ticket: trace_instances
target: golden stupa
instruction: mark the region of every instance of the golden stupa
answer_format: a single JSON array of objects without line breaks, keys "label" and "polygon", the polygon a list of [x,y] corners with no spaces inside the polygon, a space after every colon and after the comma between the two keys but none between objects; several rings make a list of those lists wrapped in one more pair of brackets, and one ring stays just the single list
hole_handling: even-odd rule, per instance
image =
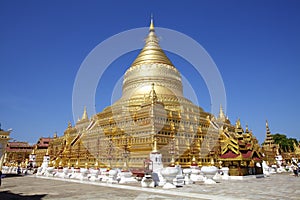
[{"label": "golden stupa", "polygon": [[[183,96],[183,88],[180,73],[166,55],[159,45],[159,41],[156,35],[153,20],[151,20],[148,36],[146,37],[144,46],[137,57],[125,73],[123,82],[122,97],[112,105],[89,119],[85,108],[82,117],[73,127],[70,122],[63,136],[54,138],[49,147],[49,153],[52,160],[65,166],[70,165],[78,167],[96,166],[109,168],[116,167],[142,168],[150,153],[162,153],[162,161],[165,166],[179,164],[183,167],[188,167],[192,165],[210,165],[211,161],[217,163],[222,149],[219,137],[224,132],[230,132],[235,134],[236,128],[230,122],[221,109],[219,116],[215,117],[190,101]],[[229,153],[225,149],[224,154]]]}]

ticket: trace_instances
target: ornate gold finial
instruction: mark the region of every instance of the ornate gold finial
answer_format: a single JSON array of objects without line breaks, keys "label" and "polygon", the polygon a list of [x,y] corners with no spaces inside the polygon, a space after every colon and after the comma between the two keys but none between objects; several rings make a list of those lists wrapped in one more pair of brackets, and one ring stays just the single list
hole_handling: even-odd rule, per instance
[{"label": "ornate gold finial", "polygon": [[193,155],[192,158],[191,166],[197,166],[198,164],[196,161],[195,155]]},{"label": "ornate gold finial", "polygon": [[239,118],[236,122],[236,128],[241,128],[241,123]]},{"label": "ornate gold finial", "polygon": [[170,125],[170,129],[173,133],[175,130],[175,126],[174,122],[171,122]]},{"label": "ornate gold finial", "polygon": [[202,133],[202,127],[203,126],[199,125],[198,130],[199,133]]},{"label": "ornate gold finial", "polygon": [[98,161],[97,159],[94,165],[97,170],[99,166],[99,165]]},{"label": "ornate gold finial", "polygon": [[227,132],[228,132],[228,127],[226,127],[224,131]]},{"label": "ornate gold finial", "polygon": [[49,156],[49,149],[47,148],[45,156]]},{"label": "ornate gold finial", "polygon": [[172,153],[171,161],[169,166],[174,167],[176,163],[175,164],[175,159],[173,154]]},{"label": "ornate gold finial", "polygon": [[70,121],[68,123],[68,128],[72,128],[72,125]]},{"label": "ornate gold finial", "polygon": [[80,167],[79,166],[79,159],[77,159],[75,165],[76,168]]},{"label": "ornate gold finial", "polygon": [[157,145],[157,141],[156,137],[154,137],[153,142],[153,148],[152,153],[158,153]]},{"label": "ornate gold finial", "polygon": [[62,158],[60,158],[59,167],[63,167],[63,162]]},{"label": "ornate gold finial", "polygon": [[55,132],[53,137],[56,138],[57,138],[57,132]]},{"label": "ornate gold finial", "polygon": [[210,116],[208,114],[206,117],[207,122],[210,122]]},{"label": "ornate gold finial", "polygon": [[268,120],[266,120],[266,128],[269,129],[268,122]]},{"label": "ornate gold finial", "polygon": [[245,132],[248,133],[249,132],[248,125],[249,124],[246,124],[246,128]]},{"label": "ornate gold finial", "polygon": [[225,115],[223,111],[222,105],[220,105],[219,118],[221,119],[225,119]]},{"label": "ornate gold finial", "polygon": [[198,165],[200,168],[202,166],[202,162],[200,158],[199,160]]},{"label": "ornate gold finial", "polygon": [[88,118],[86,106],[84,106],[84,111],[82,116],[82,120],[88,120]]},{"label": "ornate gold finial", "polygon": [[267,119],[266,122],[266,133],[267,135],[271,134],[270,131]]},{"label": "ornate gold finial", "polygon": [[222,167],[222,163],[224,162],[220,161],[219,162],[219,167],[221,170]]},{"label": "ornate gold finial", "polygon": [[213,166],[214,166],[215,162],[214,164],[214,159],[212,158],[210,158],[210,165]]},{"label": "ornate gold finial", "polygon": [[149,31],[154,31],[154,25],[153,18],[153,14],[151,14],[151,19],[150,24]]}]

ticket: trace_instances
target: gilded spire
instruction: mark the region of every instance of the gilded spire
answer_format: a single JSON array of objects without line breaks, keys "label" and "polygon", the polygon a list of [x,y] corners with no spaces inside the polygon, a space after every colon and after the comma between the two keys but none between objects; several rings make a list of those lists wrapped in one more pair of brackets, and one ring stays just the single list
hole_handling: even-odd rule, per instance
[{"label": "gilded spire", "polygon": [[151,19],[150,24],[149,31],[154,31],[154,24],[153,19],[153,15],[151,13]]},{"label": "gilded spire", "polygon": [[72,125],[70,121],[68,123],[68,128],[72,128]]},{"label": "gilded spire", "polygon": [[169,59],[159,45],[159,41],[155,33],[155,29],[154,24],[153,17],[151,17],[148,36],[147,36],[145,41],[145,45],[131,66],[150,63],[160,63],[169,65],[173,66],[172,62]]},{"label": "gilded spire", "polygon": [[85,105],[84,110],[82,117],[82,120],[88,120],[88,118],[86,106]]},{"label": "gilded spire", "polygon": [[269,127],[267,119],[266,122],[266,133],[267,137],[270,137],[271,133]]},{"label": "gilded spire", "polygon": [[220,105],[219,118],[221,119],[225,119],[225,115],[223,111],[222,105]]},{"label": "gilded spire", "polygon": [[246,131],[244,132],[249,133],[248,124],[246,124]]},{"label": "gilded spire", "polygon": [[265,145],[269,145],[270,146],[274,145],[274,140],[272,136],[271,132],[269,128],[268,122],[266,119],[266,137],[264,143]]},{"label": "gilded spire", "polygon": [[237,130],[239,128],[241,128],[241,123],[239,118],[236,122],[236,126]]}]

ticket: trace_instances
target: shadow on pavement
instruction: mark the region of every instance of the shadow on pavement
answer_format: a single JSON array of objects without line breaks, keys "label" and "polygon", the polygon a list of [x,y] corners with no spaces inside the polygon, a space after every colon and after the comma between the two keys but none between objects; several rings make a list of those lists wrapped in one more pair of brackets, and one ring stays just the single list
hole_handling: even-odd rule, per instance
[{"label": "shadow on pavement", "polygon": [[2,178],[7,178],[18,177],[22,177],[25,175],[11,174],[4,174],[3,173]]},{"label": "shadow on pavement", "polygon": [[12,193],[9,191],[4,191],[0,192],[0,199],[3,200],[20,200],[18,199],[25,200],[41,200],[44,196],[45,198],[46,194],[38,195],[28,195],[16,194]]}]

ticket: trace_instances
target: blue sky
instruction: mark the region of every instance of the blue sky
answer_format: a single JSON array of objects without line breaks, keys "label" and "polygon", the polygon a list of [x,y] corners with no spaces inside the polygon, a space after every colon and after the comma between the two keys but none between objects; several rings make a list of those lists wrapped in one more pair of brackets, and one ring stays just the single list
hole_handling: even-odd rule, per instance
[{"label": "blue sky", "polygon": [[[4,129],[13,128],[12,139],[34,143],[42,136],[52,136],[55,131],[62,136],[68,121],[72,121],[72,91],[77,71],[85,58],[92,49],[107,38],[125,30],[148,26],[151,13],[153,13],[156,26],[177,30],[193,38],[203,46],[215,62],[223,78],[227,96],[227,114],[232,122],[240,117],[243,127],[247,123],[261,143],[265,136],[265,120],[268,119],[272,133],[283,133],[300,140],[298,126],[300,94],[300,2],[288,0],[262,1],[186,1],[179,3],[172,1],[20,1],[6,1],[0,0],[0,122]],[[110,104],[111,92],[115,83],[131,64],[138,52],[134,51],[121,57],[111,64],[100,81],[96,97],[96,108],[98,112]],[[175,65],[197,90],[198,102],[206,111],[210,111],[210,101],[208,91],[201,77],[196,75],[189,63],[174,54],[168,54]]]}]

